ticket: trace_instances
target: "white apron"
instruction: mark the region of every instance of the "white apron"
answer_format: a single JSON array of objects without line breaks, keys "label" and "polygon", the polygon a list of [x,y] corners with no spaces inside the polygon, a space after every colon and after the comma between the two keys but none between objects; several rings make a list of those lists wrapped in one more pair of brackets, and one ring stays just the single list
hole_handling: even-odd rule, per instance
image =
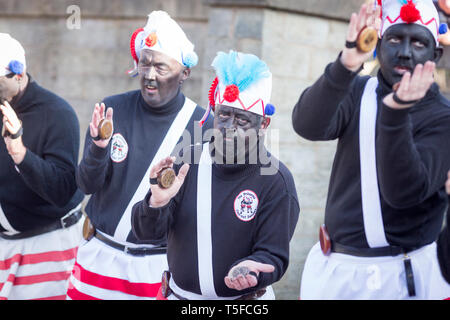
[{"label": "white apron", "polygon": [[[416,296],[409,297],[406,281],[404,255],[380,257],[359,257],[337,253],[332,253],[328,256],[323,255],[318,242],[311,250],[306,260],[301,282],[300,299],[389,299],[445,299],[450,297],[450,285],[444,280],[440,271],[435,242],[429,245],[408,253],[412,265]],[[364,227],[369,247],[374,248],[388,246],[384,230],[378,184],[375,153],[375,131],[377,111],[377,98],[376,89],[378,85],[378,78],[371,78],[367,83],[361,100],[360,123],[360,147],[362,203]]]}]

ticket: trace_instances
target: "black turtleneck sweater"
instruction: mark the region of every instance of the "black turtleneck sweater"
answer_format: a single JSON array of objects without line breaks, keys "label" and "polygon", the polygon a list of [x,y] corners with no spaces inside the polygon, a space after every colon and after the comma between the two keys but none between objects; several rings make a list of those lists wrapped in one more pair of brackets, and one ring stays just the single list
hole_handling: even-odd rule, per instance
[{"label": "black turtleneck sweater", "polygon": [[[51,224],[66,214],[83,200],[83,195],[77,188],[75,178],[75,171],[78,159],[79,143],[79,125],[77,117],[73,109],[66,101],[40,86],[31,77],[22,97],[17,101],[12,101],[12,106],[22,123],[24,132],[22,137],[24,145],[27,149],[24,160],[16,167],[7,150],[4,139],[0,138],[0,204],[8,221],[16,231],[29,231]],[[0,225],[0,232],[6,230]]]},{"label": "black turtleneck sweater", "polygon": [[[213,163],[212,167],[211,196],[211,227],[211,244],[214,288],[218,297],[238,296],[274,283],[282,277],[288,267],[289,257],[289,243],[295,229],[300,210],[293,178],[288,169],[280,162],[277,170],[271,175],[261,174],[261,169],[270,165],[266,160],[265,164],[229,164],[225,165]],[[151,193],[133,207],[132,220],[133,233],[140,239],[152,240],[154,244],[163,243],[168,236],[168,257],[169,269],[176,284],[184,290],[202,295],[199,280],[199,262],[197,240],[197,195],[198,161],[191,161],[189,172],[179,192],[167,205],[161,208],[150,208],[148,204]],[[250,260],[273,265],[276,270],[272,273],[260,273],[258,287],[241,291],[230,289],[223,282],[231,267],[244,260]],[[245,206],[251,203],[255,206],[255,200],[238,197],[246,193],[256,195],[258,202],[256,213],[252,219],[243,217],[247,212]]]},{"label": "black turtleneck sweater", "polygon": [[[140,90],[137,90],[109,97],[104,99],[105,106],[114,108],[113,120],[114,124],[114,134],[120,134],[128,145],[128,153],[125,159],[111,160],[111,144],[105,149],[99,148],[93,143],[88,129],[85,141],[84,154],[77,171],[77,182],[81,190],[87,194],[92,194],[86,208],[86,212],[95,227],[106,234],[113,236],[117,226],[125,210],[162,142],[173,121],[185,103],[185,96],[180,92],[167,105],[152,109],[143,99]],[[186,144],[194,144],[194,127],[204,114],[204,109],[197,106],[186,127],[191,136],[192,141],[181,141]],[[138,243],[131,231],[127,239],[128,242]],[[203,127],[204,131],[212,126],[212,118]]]},{"label": "black turtleneck sweater", "polygon": [[[438,258],[443,276],[450,285],[450,205],[449,207],[447,213],[447,217],[446,226],[441,233],[439,238],[437,242],[437,246]],[[448,198],[450,204],[450,195]]]},{"label": "black turtleneck sweater", "polygon": [[[377,89],[378,107],[376,127],[376,159],[382,214],[386,238],[389,244],[408,248],[426,245],[436,240],[442,227],[443,217],[447,204],[447,198],[444,188],[445,181],[450,164],[450,104],[440,93],[437,85],[433,84],[425,98],[409,109],[395,110],[383,104],[381,99],[393,90],[378,73],[379,85]],[[325,220],[331,239],[345,245],[355,247],[368,247],[363,224],[361,197],[359,138],[359,120],[361,99],[368,77],[360,77],[346,69],[338,57],[337,61],[327,66],[325,72],[314,85],[304,91],[294,109],[292,117],[295,131],[304,138],[317,141],[338,139],[337,149],[332,169],[325,215]]]}]

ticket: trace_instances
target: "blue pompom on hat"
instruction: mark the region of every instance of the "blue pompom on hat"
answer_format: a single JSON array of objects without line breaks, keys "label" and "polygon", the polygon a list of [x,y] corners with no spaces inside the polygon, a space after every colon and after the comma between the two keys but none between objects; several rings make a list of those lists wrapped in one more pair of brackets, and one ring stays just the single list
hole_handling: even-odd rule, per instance
[{"label": "blue pompom on hat", "polygon": [[269,104],[266,105],[265,110],[265,115],[268,116],[272,116],[275,112],[275,107],[274,105],[269,103]]},{"label": "blue pompom on hat", "polygon": [[440,27],[439,28],[439,34],[446,34],[448,30],[448,27],[446,23],[441,23]]},{"label": "blue pompom on hat", "polygon": [[183,63],[187,68],[191,68],[197,65],[199,59],[197,55],[194,51],[193,51],[185,54],[183,54]]},{"label": "blue pompom on hat", "polygon": [[15,60],[13,60],[9,63],[8,68],[13,74],[19,75],[23,74],[24,69],[24,65],[19,61]]}]

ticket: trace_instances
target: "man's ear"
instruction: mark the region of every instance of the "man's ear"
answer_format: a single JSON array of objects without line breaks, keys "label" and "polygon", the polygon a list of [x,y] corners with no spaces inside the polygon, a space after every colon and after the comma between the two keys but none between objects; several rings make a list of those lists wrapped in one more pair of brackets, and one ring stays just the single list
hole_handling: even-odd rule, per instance
[{"label": "man's ear", "polygon": [[260,127],[259,131],[258,129],[258,134],[260,137],[264,136],[267,128],[269,127],[271,120],[269,117],[264,117],[262,120]]},{"label": "man's ear", "polygon": [[436,47],[436,49],[434,51],[434,58],[433,62],[435,62],[437,64],[443,55],[443,48],[441,47]]},{"label": "man's ear", "polygon": [[20,83],[22,80],[24,76],[24,74],[14,74],[13,78],[18,82]]},{"label": "man's ear", "polygon": [[269,127],[271,120],[272,119],[268,117],[264,117],[261,124],[261,129],[267,129]]},{"label": "man's ear", "polygon": [[182,79],[180,80],[184,81],[190,76],[191,70],[190,68],[184,68],[184,69],[182,73]]}]

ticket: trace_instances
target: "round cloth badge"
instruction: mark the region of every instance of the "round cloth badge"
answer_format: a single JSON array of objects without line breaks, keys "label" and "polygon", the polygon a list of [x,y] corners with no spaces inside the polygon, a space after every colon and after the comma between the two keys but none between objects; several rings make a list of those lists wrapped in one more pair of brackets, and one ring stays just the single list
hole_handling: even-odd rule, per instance
[{"label": "round cloth badge", "polygon": [[123,136],[119,133],[113,135],[111,143],[111,149],[110,156],[112,161],[118,163],[119,163],[125,160],[127,156],[128,152],[128,145],[126,141]]},{"label": "round cloth badge", "polygon": [[248,190],[244,190],[239,193],[234,202],[234,210],[237,217],[242,221],[247,222],[251,220],[255,217],[258,206],[259,200],[255,192]]}]

